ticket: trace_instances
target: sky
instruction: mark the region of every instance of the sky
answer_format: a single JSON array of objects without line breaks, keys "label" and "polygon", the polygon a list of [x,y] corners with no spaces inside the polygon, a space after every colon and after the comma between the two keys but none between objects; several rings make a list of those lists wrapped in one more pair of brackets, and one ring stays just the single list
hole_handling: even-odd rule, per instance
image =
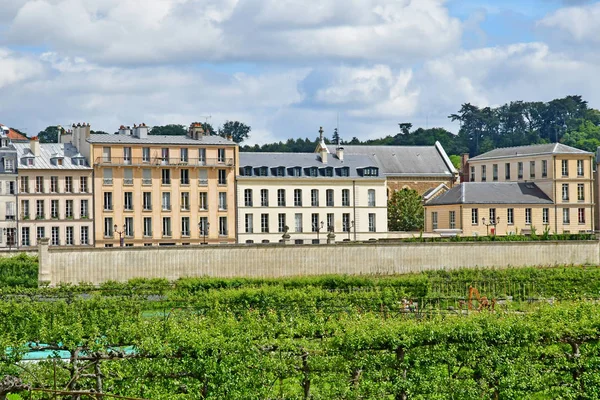
[{"label": "sky", "polygon": [[336,126],[344,140],[375,138],[397,134],[399,122],[410,122],[416,127],[443,127],[454,132],[459,128],[447,118],[467,102],[480,106],[497,106],[513,100],[544,101],[575,94],[582,95],[591,107],[600,108],[600,23],[600,1],[576,0],[137,0],[0,0],[0,123],[25,131],[31,136],[48,126],[87,122],[96,130],[115,132],[119,126],[143,122],[151,126],[209,121],[216,128],[228,120],[238,120],[253,127],[248,144],[259,144],[299,137],[315,139],[321,125],[329,137]]}]

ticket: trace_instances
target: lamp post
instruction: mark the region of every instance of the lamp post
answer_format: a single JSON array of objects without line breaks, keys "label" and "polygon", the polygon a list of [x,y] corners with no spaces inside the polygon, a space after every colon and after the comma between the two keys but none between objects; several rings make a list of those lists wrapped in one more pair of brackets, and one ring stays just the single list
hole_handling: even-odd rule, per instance
[{"label": "lamp post", "polygon": [[202,220],[201,220],[198,225],[200,232],[203,236],[203,244],[207,244],[207,240],[206,240],[208,232],[210,227],[210,223],[206,221],[205,225]]},{"label": "lamp post", "polygon": [[122,231],[118,231],[118,226],[116,223],[114,226],[114,233],[119,235],[119,237],[120,247],[124,247],[124,235],[126,227],[125,223],[123,226],[123,230]]},{"label": "lamp post", "polygon": [[486,222],[486,218],[484,217],[483,216],[482,221],[482,222],[484,226],[485,224],[487,232],[486,233],[489,237],[489,227],[492,226],[494,227],[494,236],[496,233],[495,226],[499,223],[500,219],[500,217],[496,217],[496,219],[491,219],[487,224]]},{"label": "lamp post", "polygon": [[351,239],[351,231],[354,226],[354,221],[350,221],[345,223],[347,232],[348,234],[348,241],[352,240]]},{"label": "lamp post", "polygon": [[317,241],[320,245],[320,231],[323,227],[325,222],[321,221],[320,224],[315,223],[313,224],[313,228],[317,233]]}]

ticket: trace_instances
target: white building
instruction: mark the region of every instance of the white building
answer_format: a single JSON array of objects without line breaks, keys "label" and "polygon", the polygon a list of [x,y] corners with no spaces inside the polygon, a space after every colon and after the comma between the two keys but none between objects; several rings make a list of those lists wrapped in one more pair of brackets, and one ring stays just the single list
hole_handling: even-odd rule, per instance
[{"label": "white building", "polygon": [[353,155],[344,157],[342,148],[338,148],[335,155],[330,154],[325,146],[319,146],[316,153],[240,153],[240,171],[237,182],[238,228],[238,243],[276,243],[281,241],[287,226],[291,244],[326,243],[330,230],[335,236],[334,241],[356,240],[360,241],[383,238],[387,236],[387,206],[385,177],[381,176],[375,160],[367,155]]},{"label": "white building", "polygon": [[11,130],[4,125],[0,125],[0,247],[16,247],[17,243],[17,211],[16,207],[17,201],[17,192],[16,187],[17,179],[16,150],[10,139]]}]

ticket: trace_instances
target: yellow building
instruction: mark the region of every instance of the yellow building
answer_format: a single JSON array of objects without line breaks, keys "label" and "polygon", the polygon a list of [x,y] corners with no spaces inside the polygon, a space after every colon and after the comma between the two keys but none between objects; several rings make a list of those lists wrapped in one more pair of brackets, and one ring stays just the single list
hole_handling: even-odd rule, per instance
[{"label": "yellow building", "polygon": [[[459,229],[461,235],[486,234],[493,231],[498,234],[505,234],[509,232],[526,232],[534,228],[540,232],[547,228],[550,232],[567,233],[592,232],[594,228],[594,211],[593,153],[560,144],[542,144],[536,145],[496,149],[468,160],[469,182],[460,185],[426,203],[426,232],[442,232],[446,229]],[[453,224],[450,218],[457,218]]]},{"label": "yellow building", "polygon": [[190,126],[187,136],[170,136],[148,135],[149,128],[144,124],[131,128],[122,126],[116,135],[90,134],[90,126],[74,127],[72,141],[89,144],[85,152],[93,162],[95,203],[94,210],[96,246],[109,247],[121,245],[129,246],[178,245],[208,243],[234,243],[236,238],[235,221],[235,175],[238,163],[238,145],[232,141],[218,136],[205,135],[200,123],[195,123]]}]

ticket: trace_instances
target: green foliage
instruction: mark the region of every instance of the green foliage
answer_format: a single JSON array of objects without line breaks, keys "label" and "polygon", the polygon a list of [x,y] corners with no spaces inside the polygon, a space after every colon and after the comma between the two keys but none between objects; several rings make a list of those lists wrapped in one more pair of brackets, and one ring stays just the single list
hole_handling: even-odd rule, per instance
[{"label": "green foliage", "polygon": [[457,155],[450,155],[449,158],[455,168],[458,170],[461,168],[461,157]]},{"label": "green foliage", "polygon": [[405,188],[394,192],[388,202],[388,229],[391,231],[415,231],[423,229],[424,219],[424,210],[421,196],[414,190]]},{"label": "green foliage", "polygon": [[184,125],[176,124],[169,124],[162,126],[153,126],[149,133],[151,135],[187,135],[187,130]]},{"label": "green foliage", "polygon": [[61,131],[57,126],[49,126],[44,130],[39,132],[37,136],[40,143],[58,143],[58,138]]},{"label": "green foliage", "polygon": [[16,256],[10,257],[4,257],[0,258],[0,287],[20,287],[33,288],[37,287],[38,271],[37,257],[29,256],[23,253]]},{"label": "green foliage", "polygon": [[226,121],[220,129],[219,127],[219,135],[226,138],[230,136],[234,142],[239,143],[249,138],[249,134],[251,130],[251,127],[242,123],[238,121]]}]

